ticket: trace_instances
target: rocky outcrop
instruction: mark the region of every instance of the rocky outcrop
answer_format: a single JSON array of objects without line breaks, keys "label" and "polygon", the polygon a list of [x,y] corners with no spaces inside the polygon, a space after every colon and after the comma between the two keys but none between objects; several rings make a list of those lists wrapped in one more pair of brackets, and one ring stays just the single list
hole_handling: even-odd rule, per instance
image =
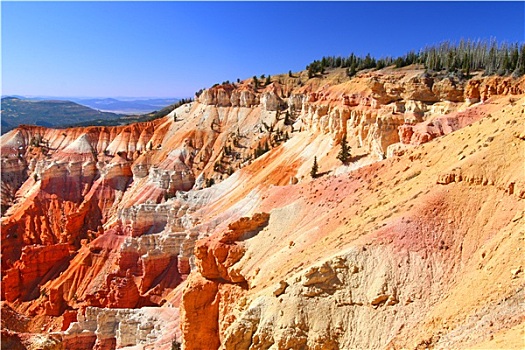
[{"label": "rocky outcrop", "polygon": [[[382,339],[388,338],[388,334],[395,334],[396,328],[392,326],[401,313],[407,312],[405,318],[418,303],[409,302],[410,307],[399,307],[395,304],[404,303],[420,291],[402,291],[396,277],[391,275],[393,262],[378,258],[372,258],[376,253],[369,250],[365,253],[357,248],[345,256],[339,256],[321,264],[311,267],[299,275],[290,277],[286,290],[275,297],[261,296],[250,303],[227,330],[221,348],[232,349],[245,349],[251,346],[263,347],[274,346],[281,348],[297,347],[316,348],[323,346],[330,349],[372,347],[381,348]],[[350,319],[369,323],[375,331],[368,337],[357,336],[352,330],[358,333],[360,328],[342,321]],[[389,318],[388,322],[374,323],[373,314]],[[391,256],[384,252],[378,253],[384,256]],[[372,266],[372,261],[377,261],[377,265]],[[406,271],[407,275],[413,275],[413,272]],[[325,318],[320,315],[332,315]],[[415,271],[420,267],[414,266]]]},{"label": "rocky outcrop", "polygon": [[240,90],[239,101],[239,106],[242,107],[246,107],[248,108],[253,107],[259,104],[259,98],[256,94],[251,91],[247,90],[242,90],[241,92]]},{"label": "rocky outcrop", "polygon": [[[177,314],[176,309],[165,311],[161,314],[154,308],[144,308],[140,310],[124,309],[112,309],[97,310],[97,308],[87,307],[84,314],[78,314],[78,322],[72,323],[68,329],[64,332],[63,341],[66,348],[73,350],[80,350],[85,349],[89,346],[95,349],[110,349],[121,348],[131,346],[143,346],[154,343],[160,340],[166,330],[161,327],[162,322],[166,322],[169,317]],[[171,341],[170,343],[157,344],[157,349],[171,349]]]},{"label": "rocky outcrop", "polygon": [[17,191],[27,179],[29,175],[27,170],[28,166],[26,159],[24,157],[25,150],[27,146],[25,138],[21,131],[17,130],[9,135],[6,140],[2,140],[1,155],[2,153],[1,167],[2,171],[1,192],[1,209],[2,215],[6,212],[9,207],[15,203],[16,197],[15,195]]},{"label": "rocky outcrop", "polygon": [[371,97],[373,100],[375,106],[383,105],[391,103],[401,99],[400,93],[401,89],[390,82],[381,81],[381,79],[377,77],[372,77],[367,80],[367,86],[371,91]]},{"label": "rocky outcrop", "polygon": [[236,242],[242,241],[257,233],[260,229],[268,223],[269,215],[265,213],[259,213],[250,218],[242,218],[228,226],[229,230],[224,232],[216,239],[205,239],[198,242],[195,248],[196,265],[202,276],[213,281],[219,279],[234,283],[240,283],[245,282],[244,277],[233,267],[243,256],[245,251],[242,245]]},{"label": "rocky outcrop", "polygon": [[167,206],[159,206],[155,204],[147,204],[143,203],[129,208],[123,209],[120,216],[124,229],[124,233],[133,237],[137,237],[147,233],[149,234],[161,232],[166,226],[168,219],[168,211],[171,209]]},{"label": "rocky outcrop", "polygon": [[438,101],[438,96],[436,96],[432,90],[435,82],[433,78],[423,75],[421,76],[415,76],[410,78],[405,82],[404,86],[404,91],[402,94],[403,99],[408,100],[413,100],[420,101],[426,103],[433,103]]},{"label": "rocky outcrop", "polygon": [[[416,114],[419,113],[419,118],[408,119],[409,123],[399,126],[399,140],[405,144],[409,144],[418,145],[460,129],[484,117],[488,114],[482,111],[482,106],[475,106],[464,111],[454,111],[451,105],[441,105],[435,104],[430,108],[412,108],[411,111]],[[483,80],[470,80],[466,85],[464,92],[464,97],[459,97],[463,90],[456,88],[455,82],[449,78],[445,78],[434,85],[433,89],[441,96],[447,95],[447,101],[460,102],[464,100],[470,105],[480,101],[485,101],[489,98],[495,96],[520,94],[524,92],[523,82],[507,78],[490,78]],[[425,117],[428,111],[430,115]]]},{"label": "rocky outcrop", "polygon": [[1,212],[4,213],[16,202],[16,192],[28,178],[27,164],[23,158],[17,158],[7,159],[2,159],[2,171],[1,194]]},{"label": "rocky outcrop", "polygon": [[186,350],[207,348],[216,349],[220,346],[218,318],[219,320],[219,307],[217,298],[218,288],[218,282],[212,281],[202,277],[197,276],[189,280],[184,292],[184,296],[181,303],[181,319],[183,320],[181,325],[183,337]]},{"label": "rocky outcrop", "polygon": [[[205,91],[200,98],[201,103],[218,106],[251,107],[258,105],[265,111],[276,111],[284,107],[296,115],[295,129],[330,135],[337,145],[347,130],[347,123],[352,113],[374,115],[373,119],[367,116],[365,123],[359,127],[359,147],[364,147],[367,152],[379,159],[384,158],[389,146],[401,141],[397,134],[396,128],[403,125],[401,119],[410,124],[420,123],[458,110],[464,101],[471,104],[480,100],[482,93],[484,101],[490,96],[510,94],[519,94],[523,89],[519,82],[506,78],[463,81],[456,77],[433,77],[424,73],[403,74],[396,78],[390,76],[374,75],[360,79],[368,90],[358,93],[353,93],[326,86],[316,92],[305,89],[304,93],[291,93],[289,99],[283,100],[279,97],[283,87],[274,82],[261,92],[249,89],[244,85],[219,85]],[[229,95],[230,103],[217,103],[219,92]],[[410,143],[425,142],[435,137],[430,130],[427,136],[423,136],[418,140]],[[407,142],[407,132],[403,130],[403,142]],[[353,130],[357,126],[353,120]]]},{"label": "rocky outcrop", "polygon": [[287,104],[291,111],[295,112],[296,111],[298,112],[302,110],[305,97],[303,94],[291,94],[291,95],[288,99],[288,100]]},{"label": "rocky outcrop", "polygon": [[476,111],[476,109],[471,109],[464,112],[458,112],[450,113],[444,116],[440,116],[418,123],[406,124],[400,125],[398,129],[400,141],[405,144],[419,145],[430,141],[436,138],[450,133],[460,129],[484,117],[485,113]]},{"label": "rocky outcrop", "polygon": [[[302,102],[301,126],[312,132],[331,135],[337,145],[345,133],[355,136],[358,147],[364,147],[370,153],[381,159],[386,155],[388,147],[399,142],[417,144],[427,142],[434,138],[463,127],[477,120],[472,113],[454,115],[450,113],[459,109],[464,100],[471,102],[477,94],[473,90],[475,84],[470,82],[464,90],[464,83],[454,78],[448,77],[437,79],[422,75],[411,75],[395,81],[378,77],[367,78],[366,85],[371,91],[369,98],[354,94],[350,96],[344,94],[334,100],[339,103],[321,103],[316,93],[312,93]],[[521,91],[516,82],[508,81],[499,83],[505,88],[487,88],[491,91],[499,91],[503,94]],[[289,101],[295,110],[299,102],[298,96]],[[414,128],[413,124],[426,123]],[[445,114],[447,118],[440,118]]]},{"label": "rocky outcrop", "polygon": [[[196,263],[199,274],[191,274],[183,293],[181,306],[183,311],[181,315],[182,322],[181,326],[184,336],[186,349],[201,349],[205,347],[218,348],[221,342],[219,322],[214,321],[220,319],[219,315],[224,316],[225,309],[218,306],[220,302],[224,302],[227,295],[231,295],[228,288],[225,284],[239,285],[241,289],[245,288],[246,280],[234,266],[243,257],[245,250],[241,242],[252,237],[268,224],[269,214],[265,213],[258,213],[249,218],[245,217],[228,225],[228,231],[222,232],[219,236],[199,241],[195,248]],[[199,310],[193,313],[189,310]]]},{"label": "rocky outcrop", "polygon": [[523,183],[512,180],[508,182],[504,182],[499,179],[495,179],[475,172],[463,172],[460,168],[456,168],[449,172],[438,174],[436,182],[437,184],[446,185],[453,183],[459,183],[464,182],[470,185],[487,186],[495,186],[500,190],[511,196],[515,196],[521,199],[525,199],[525,190],[523,187]]},{"label": "rocky outcrop", "polygon": [[276,111],[281,109],[282,101],[278,95],[273,91],[267,91],[269,92],[264,92],[262,93],[260,98],[260,102],[264,110],[269,111]]},{"label": "rocky outcrop", "polygon": [[465,99],[471,104],[476,103],[481,101],[485,101],[491,97],[498,95],[519,95],[524,93],[525,89],[522,79],[520,80],[510,78],[494,77],[483,79],[473,79],[468,81],[465,90]]},{"label": "rocky outcrop", "polygon": [[[478,321],[464,322],[464,314],[490,317],[500,329],[519,326],[520,314],[515,304],[523,266],[510,266],[518,260],[516,228],[523,220],[516,211],[524,197],[520,152],[523,135],[509,132],[522,120],[522,96],[524,80],[490,77],[467,83],[455,77],[430,76],[417,69],[364,71],[350,80],[342,69],[306,81],[284,76],[272,77],[272,83],[255,88],[250,80],[215,86],[202,92],[197,101],[178,108],[168,116],[152,122],[120,127],[97,127],[56,130],[26,126],[2,136],[2,201],[7,193],[2,220],[2,297],[20,314],[31,315],[26,328],[16,328],[22,343],[34,336],[21,333],[46,331],[69,349],[132,347],[170,348],[184,339],[186,349],[231,348],[415,348],[419,346],[455,348],[469,347],[468,339],[457,334],[498,334]],[[336,157],[345,134],[351,150],[351,159],[344,166]],[[489,268],[497,270],[499,289],[485,283]],[[484,288],[470,287],[467,299],[457,280],[474,281]],[[314,155],[319,162],[321,176],[313,180],[309,174]],[[472,104],[478,94],[483,103]],[[454,304],[454,315],[447,312]]]},{"label": "rocky outcrop", "polygon": [[40,294],[39,285],[44,284],[48,280],[53,278],[67,267],[67,263],[70,257],[70,246],[66,243],[46,246],[26,246],[22,249],[22,253],[19,260],[15,261],[12,268],[8,269],[2,279],[2,299],[13,302],[18,299],[23,300],[28,300],[37,298]]},{"label": "rocky outcrop", "polygon": [[[117,212],[127,212],[118,208],[133,180],[133,161],[149,144],[151,148],[159,137],[153,130],[158,121],[125,127],[72,129],[67,132],[36,127],[22,127],[2,137],[2,163],[13,165],[2,167],[2,171],[9,171],[14,174],[2,178],[2,188],[18,201],[2,219],[2,285],[8,286],[3,297],[8,300],[37,300],[30,312],[59,316],[65,309],[92,294],[84,287],[93,277],[108,272],[99,270],[100,266],[111,265],[110,254],[100,256],[99,252],[107,252],[107,246],[95,247],[72,265],[68,265],[71,253],[104,234],[104,224],[117,218]],[[147,284],[138,284],[126,278],[126,269],[105,282],[104,277],[97,283],[104,306],[138,306],[142,299],[150,303],[153,298],[158,302],[165,287],[173,288],[176,278],[167,283],[152,282],[160,275],[177,266],[177,257],[166,256],[162,263],[152,263],[154,259],[146,259],[145,269]],[[163,191],[173,193],[191,188],[194,181],[191,169],[192,149],[184,146],[167,158],[165,167],[172,167],[171,176],[159,192],[158,200],[162,199]],[[160,232],[167,221],[167,210],[158,218],[152,217],[150,223],[144,222],[142,226],[136,224],[137,216],[139,220],[151,218],[140,204],[134,215],[124,215],[124,229],[113,231],[122,234],[138,235],[149,232]],[[82,284],[81,278],[87,278],[83,288],[79,288],[78,295],[69,290],[69,286]],[[124,299],[118,297],[118,291],[122,285],[131,287]],[[158,127],[156,132],[165,135],[166,127]],[[53,280],[54,286],[42,288],[45,283]],[[164,286],[154,293],[149,290],[158,285]],[[155,174],[152,168],[151,182],[155,185]],[[156,152],[151,149],[146,160],[151,158]],[[150,293],[146,298],[137,292],[140,285],[142,294]]]},{"label": "rocky outcrop", "polygon": [[230,107],[232,104],[239,105],[235,96],[232,103],[232,90],[234,89],[233,85],[227,84],[221,84],[213,87],[209,89],[205,89],[202,93],[198,98],[199,102],[206,105],[215,105],[219,107]]},{"label": "rocky outcrop", "polygon": [[441,101],[462,102],[464,101],[464,92],[463,88],[459,82],[452,78],[448,77],[435,83],[432,87],[432,91]]}]

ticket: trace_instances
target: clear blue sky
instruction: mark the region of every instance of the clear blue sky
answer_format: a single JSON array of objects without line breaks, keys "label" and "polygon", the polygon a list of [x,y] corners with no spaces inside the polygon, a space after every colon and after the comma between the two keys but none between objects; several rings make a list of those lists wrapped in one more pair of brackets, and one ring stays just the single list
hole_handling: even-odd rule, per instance
[{"label": "clear blue sky", "polygon": [[499,41],[524,42],[524,2],[149,2],[2,2],[2,94],[62,96],[106,96],[179,97],[192,96],[197,89],[227,80],[242,79],[261,74],[274,74],[302,70],[308,63],[325,55],[347,55],[352,51],[362,56],[370,52],[373,56],[398,55],[446,40],[457,41],[462,38],[481,39],[495,38]]}]

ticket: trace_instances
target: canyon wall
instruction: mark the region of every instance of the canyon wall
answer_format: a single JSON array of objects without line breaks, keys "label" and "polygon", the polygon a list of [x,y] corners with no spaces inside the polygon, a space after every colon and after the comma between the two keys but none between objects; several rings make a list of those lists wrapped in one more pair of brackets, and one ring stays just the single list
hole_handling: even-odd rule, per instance
[{"label": "canyon wall", "polygon": [[[224,349],[466,347],[512,332],[524,319],[517,305],[523,289],[518,246],[524,188],[522,169],[524,137],[517,130],[523,122],[524,80],[495,77],[461,80],[456,77],[431,77],[419,70],[388,70],[342,79],[339,73],[297,84],[297,78],[276,77],[271,84],[256,89],[250,81],[219,85],[203,91],[194,102],[182,106],[160,120],[126,126],[78,128],[59,130],[24,125],[2,136],[2,300],[20,321],[28,315],[42,324],[39,330],[29,324],[12,336],[28,347],[38,332],[70,349],[146,346],[169,349],[181,342],[185,349],[220,348]],[[345,165],[336,159],[343,136],[351,147],[351,160]],[[459,284],[467,276],[484,287],[463,301],[468,285]],[[320,164],[320,179],[309,177],[314,156]],[[449,312],[447,306],[459,303],[462,309],[458,316]]]}]

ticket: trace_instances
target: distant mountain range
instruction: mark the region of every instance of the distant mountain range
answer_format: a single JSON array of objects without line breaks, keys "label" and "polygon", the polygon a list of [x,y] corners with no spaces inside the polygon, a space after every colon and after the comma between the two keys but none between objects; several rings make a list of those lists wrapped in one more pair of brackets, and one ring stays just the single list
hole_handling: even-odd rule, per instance
[{"label": "distant mountain range", "polygon": [[112,98],[100,98],[65,100],[61,98],[55,98],[48,100],[43,97],[27,98],[20,96],[2,97],[1,116],[1,130],[2,134],[22,124],[29,124],[50,127],[83,126],[94,125],[118,125],[149,120],[162,116],[170,112],[179,99],[168,99],[120,100]]},{"label": "distant mountain range", "polygon": [[8,97],[14,97],[25,100],[38,101],[51,100],[70,101],[98,110],[105,112],[111,112],[121,114],[143,114],[153,112],[175,103],[181,99],[175,98],[94,98],[72,97],[49,97],[45,96],[29,97],[14,95]]},{"label": "distant mountain range", "polygon": [[161,98],[155,99],[133,100],[122,100],[111,98],[94,98],[90,99],[71,99],[71,101],[96,109],[103,111],[126,114],[142,114],[147,113],[161,109],[178,101],[180,99],[173,98],[167,99]]},{"label": "distant mountain range", "polygon": [[96,119],[118,119],[124,115],[107,112],[102,112],[70,101],[52,100],[48,100],[38,101],[22,99],[14,97],[5,97],[1,99],[1,132],[2,134],[22,124],[28,124],[49,127],[60,127]]}]

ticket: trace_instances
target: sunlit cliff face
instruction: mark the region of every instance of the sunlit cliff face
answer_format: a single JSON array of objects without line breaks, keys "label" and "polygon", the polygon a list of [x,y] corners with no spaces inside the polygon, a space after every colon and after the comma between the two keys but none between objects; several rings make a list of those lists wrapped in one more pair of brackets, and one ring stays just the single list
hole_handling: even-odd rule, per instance
[{"label": "sunlit cliff face", "polygon": [[[270,85],[255,89],[250,81],[210,87],[193,102],[156,121],[117,127],[95,127],[58,130],[25,126],[2,135],[2,317],[2,343],[30,345],[38,341],[71,349],[106,349],[148,345],[160,349],[171,349],[175,340],[188,349],[222,348],[227,349],[466,348],[518,347],[523,331],[521,247],[525,190],[523,172],[524,80],[494,77],[465,80],[425,76],[422,70],[410,68],[361,72],[350,80],[343,69],[330,71],[322,78],[274,76]],[[343,137],[348,141],[351,156],[346,165],[337,159]],[[310,177],[314,156],[319,164],[318,178]]]}]

